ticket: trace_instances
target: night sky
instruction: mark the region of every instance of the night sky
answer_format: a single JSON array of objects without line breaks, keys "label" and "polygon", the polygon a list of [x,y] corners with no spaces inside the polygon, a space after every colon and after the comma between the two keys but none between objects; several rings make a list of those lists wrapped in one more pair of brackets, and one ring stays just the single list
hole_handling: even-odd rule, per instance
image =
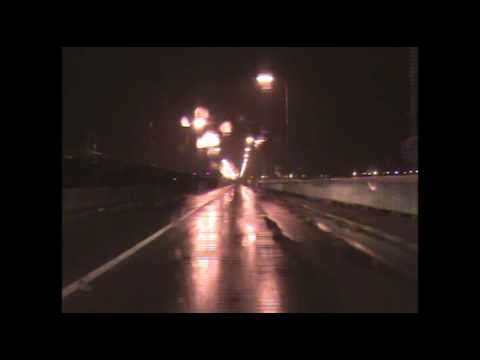
[{"label": "night sky", "polygon": [[[269,141],[252,157],[247,174],[271,173],[274,165],[282,163],[285,150],[284,121],[283,79],[287,79],[289,91],[289,127],[291,170],[299,174],[343,174],[375,168],[380,170],[407,169],[408,165],[402,158],[402,144],[411,134],[412,124],[409,119],[408,48],[206,48],[63,48],[63,132],[64,154],[78,154],[86,148],[88,141],[96,142],[98,150],[113,158],[150,164],[173,170],[188,171],[207,169],[207,162],[196,154],[193,141],[178,124],[182,115],[191,115],[196,106],[201,105],[209,109],[215,120],[231,120],[234,126],[234,133],[224,146],[225,156],[231,159],[240,167],[244,137],[249,131],[270,130]],[[278,77],[273,92],[263,94],[255,84],[254,78],[260,70],[269,70]]]}]

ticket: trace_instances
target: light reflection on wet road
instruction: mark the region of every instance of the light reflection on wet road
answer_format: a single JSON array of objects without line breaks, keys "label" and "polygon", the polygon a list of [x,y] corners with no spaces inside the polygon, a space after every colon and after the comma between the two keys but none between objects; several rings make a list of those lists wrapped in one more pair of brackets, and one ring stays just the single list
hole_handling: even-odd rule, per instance
[{"label": "light reflection on wet road", "polygon": [[[263,200],[257,193],[244,186],[231,187],[223,193],[219,190],[190,198],[184,206],[189,209],[216,198],[117,267],[90,283],[90,291],[79,291],[63,300],[63,312],[290,312],[416,311],[416,293],[411,286],[398,279],[389,277],[381,270],[352,261],[342,251],[321,238],[327,234],[310,228],[296,219],[285,209]],[[284,245],[276,239],[266,222],[264,208],[279,216],[279,226],[291,239]],[[300,247],[291,249],[291,243],[298,243]],[[318,248],[319,241],[326,242]],[[357,284],[350,287],[349,282]]]}]

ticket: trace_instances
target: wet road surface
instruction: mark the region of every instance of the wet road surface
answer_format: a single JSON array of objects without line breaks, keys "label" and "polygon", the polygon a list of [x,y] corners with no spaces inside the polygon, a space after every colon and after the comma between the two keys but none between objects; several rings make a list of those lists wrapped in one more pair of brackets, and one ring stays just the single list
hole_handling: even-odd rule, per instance
[{"label": "wet road surface", "polygon": [[[416,253],[411,236],[383,228],[376,233],[371,221],[362,221],[366,228],[359,227],[359,218],[352,220],[330,208],[326,210],[313,203],[303,200],[288,199],[277,194],[257,192],[245,186],[231,186],[187,198],[178,209],[131,210],[110,215],[99,215],[81,220],[73,219],[64,222],[64,290],[69,287],[73,290],[63,297],[63,312],[343,312],[417,312]],[[90,272],[95,274],[82,283],[73,283]],[[118,262],[108,263],[120,255]]]}]

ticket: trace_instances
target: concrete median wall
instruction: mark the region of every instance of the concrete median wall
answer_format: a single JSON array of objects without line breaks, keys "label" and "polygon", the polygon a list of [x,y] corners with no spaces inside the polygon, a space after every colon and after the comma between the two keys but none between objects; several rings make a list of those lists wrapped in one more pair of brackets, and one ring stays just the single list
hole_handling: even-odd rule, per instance
[{"label": "concrete median wall", "polygon": [[408,175],[406,176],[367,177],[349,178],[341,178],[314,180],[264,180],[259,182],[259,186],[268,189],[305,196],[310,198],[330,200],[348,204],[365,206],[375,208],[414,215],[418,215],[418,175]]}]

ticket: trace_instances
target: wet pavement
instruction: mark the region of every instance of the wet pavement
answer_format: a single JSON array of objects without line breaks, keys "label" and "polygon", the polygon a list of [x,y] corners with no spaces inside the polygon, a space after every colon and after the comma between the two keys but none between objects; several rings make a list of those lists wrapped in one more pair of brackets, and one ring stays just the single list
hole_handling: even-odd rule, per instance
[{"label": "wet pavement", "polygon": [[[345,239],[358,239],[363,246],[381,252],[383,248],[370,245],[381,241],[378,234],[373,235],[347,222],[334,226],[330,223],[322,228],[308,220],[300,210],[285,202],[281,195],[257,192],[245,186],[231,186],[189,197],[176,209],[161,210],[153,209],[113,215],[107,219],[71,220],[64,225],[64,286],[96,269],[136,244],[141,246],[93,277],[63,298],[63,312],[259,312],[263,313],[292,312],[417,312],[417,282],[402,271],[402,267],[412,268],[417,252],[407,251],[401,246],[389,247],[386,256],[404,261],[397,269],[388,266],[378,258],[358,249]],[[78,242],[94,237],[95,241],[87,240],[83,241],[84,247],[109,249],[102,251],[84,251]],[[146,238],[166,226],[166,230],[151,238]],[[321,209],[316,209],[315,216],[321,216]],[[71,262],[86,265],[70,266]],[[102,228],[103,223],[108,223],[108,229]],[[89,221],[96,225],[84,226]]]}]

